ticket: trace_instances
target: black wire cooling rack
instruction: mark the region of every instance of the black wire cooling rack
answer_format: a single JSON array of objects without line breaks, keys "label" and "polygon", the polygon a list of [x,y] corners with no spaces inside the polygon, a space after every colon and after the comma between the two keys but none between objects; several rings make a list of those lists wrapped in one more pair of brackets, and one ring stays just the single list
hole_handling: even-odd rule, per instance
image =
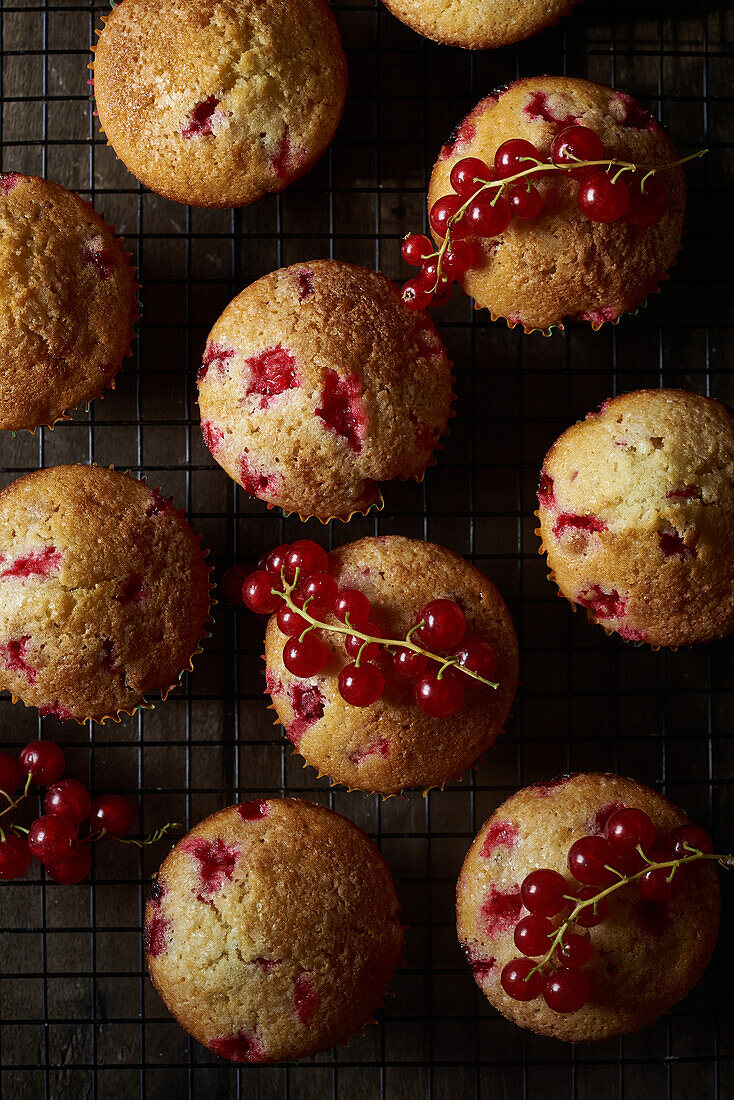
[{"label": "black wire cooling rack", "polygon": [[[99,844],[92,883],[63,888],[35,874],[1,886],[0,1092],[4,1098],[336,1098],[340,1100],[545,1097],[584,1100],[731,1097],[734,1093],[731,935],[722,934],[716,960],[691,994],[656,1026],[619,1041],[573,1047],[523,1031],[502,1019],[479,994],[458,950],[453,925],[453,885],[469,841],[490,811],[519,786],[568,770],[609,769],[658,786],[731,847],[734,701],[731,643],[658,654],[607,638],[556,596],[536,551],[534,494],[541,458],[559,431],[614,392],[660,384],[688,387],[734,403],[728,183],[732,175],[732,13],[724,0],[585,0],[561,26],[514,48],[477,54],[428,44],[373,4],[341,3],[336,8],[350,63],[350,95],[338,138],[319,166],[300,184],[249,209],[225,213],[187,209],[141,190],[101,139],[88,97],[87,49],[104,10],[93,4],[4,0],[0,28],[0,167],[45,175],[86,196],[123,233],[139,265],[143,314],[133,355],[113,392],[55,430],[0,438],[3,486],[28,469],[74,461],[110,463],[145,475],[186,509],[210,548],[218,577],[233,560],[254,560],[265,548],[305,533],[329,546],[371,533],[400,533],[445,543],[486,570],[508,600],[521,639],[522,685],[505,735],[473,774],[439,792],[387,800],[331,789],[290,752],[263,701],[261,625],[247,614],[220,603],[212,636],[191,675],[167,702],[115,725],[76,727],[0,702],[0,740],[16,748],[41,733],[62,742],[72,774],[99,792],[118,790],[138,800],[141,833],[171,819],[193,824],[222,805],[252,795],[297,794],[329,804],[374,835],[395,871],[409,924],[407,968],[398,972],[380,1021],[348,1046],[296,1065],[230,1068],[190,1041],[170,1018],[146,979],[140,931],[147,885],[168,844],[143,851]],[[636,94],[668,127],[683,155],[706,146],[711,155],[690,165],[687,237],[671,279],[639,314],[597,334],[578,324],[547,340],[494,325],[458,294],[437,316],[456,367],[458,400],[450,440],[423,485],[388,485],[383,513],[328,528],[282,519],[237,491],[202,447],[194,398],[194,376],[206,334],[224,305],[245,283],[278,266],[328,255],[376,267],[401,279],[400,236],[423,225],[426,178],[443,139],[482,95],[519,75],[578,74]],[[734,898],[725,882],[725,922],[730,929]]]}]

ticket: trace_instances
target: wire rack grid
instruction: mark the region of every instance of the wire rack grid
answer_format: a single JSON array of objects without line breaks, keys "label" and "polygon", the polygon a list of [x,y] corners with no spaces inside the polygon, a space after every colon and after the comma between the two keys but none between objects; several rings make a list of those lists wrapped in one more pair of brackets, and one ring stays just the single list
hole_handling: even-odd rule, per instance
[{"label": "wire rack grid", "polygon": [[[484,569],[507,598],[521,639],[522,685],[504,736],[475,772],[437,792],[388,801],[330,788],[284,744],[263,699],[261,626],[252,617],[220,602],[212,636],[192,673],[166,703],[116,724],[72,728],[5,700],[0,705],[2,741],[15,748],[42,734],[62,742],[72,774],[98,791],[119,790],[137,800],[141,833],[169,819],[193,823],[235,798],[289,793],[318,800],[351,817],[377,839],[399,883],[409,929],[406,968],[399,971],[379,1022],[347,1047],[295,1065],[233,1068],[208,1055],[173,1023],[146,979],[140,932],[147,885],[167,845],[143,851],[99,844],[91,883],[61,888],[37,873],[0,889],[0,1094],[10,1100],[45,1098],[338,1098],[342,1100],[536,1097],[647,1100],[734,1096],[731,938],[723,935],[714,964],[688,997],[653,1028],[618,1041],[572,1047],[519,1030],[493,1011],[475,987],[457,946],[453,924],[453,883],[470,840],[489,812],[519,786],[569,770],[610,769],[658,786],[731,846],[733,697],[731,642],[660,654],[607,638],[557,598],[536,551],[534,494],[541,457],[558,432],[609,395],[645,385],[679,385],[734,402],[728,185],[732,177],[731,46],[734,16],[724,0],[585,1],[560,26],[514,48],[477,54],[431,45],[400,25],[376,2],[335,5],[350,63],[350,95],[333,149],[303,182],[249,210],[212,212],[183,208],[140,189],[99,135],[88,97],[88,48],[103,7],[60,0],[3,0],[0,19],[0,168],[43,174],[84,195],[124,234],[139,266],[143,314],[133,355],[113,392],[55,430],[0,438],[3,486],[29,469],[73,461],[109,463],[144,475],[183,505],[210,549],[218,578],[233,560],[254,560],[270,545],[308,533],[330,547],[371,533],[400,533],[445,543]],[[347,259],[402,277],[399,238],[423,223],[426,179],[441,142],[482,94],[519,76],[546,72],[590,77],[634,93],[667,124],[683,155],[706,145],[712,154],[689,167],[688,235],[670,282],[639,314],[597,334],[575,323],[546,341],[493,325],[458,294],[438,317],[456,367],[458,402],[449,443],[422,485],[389,485],[383,513],[325,529],[276,517],[238,491],[210,459],[199,435],[193,380],[207,331],[226,303],[245,283],[278,266],[325,256]]]}]

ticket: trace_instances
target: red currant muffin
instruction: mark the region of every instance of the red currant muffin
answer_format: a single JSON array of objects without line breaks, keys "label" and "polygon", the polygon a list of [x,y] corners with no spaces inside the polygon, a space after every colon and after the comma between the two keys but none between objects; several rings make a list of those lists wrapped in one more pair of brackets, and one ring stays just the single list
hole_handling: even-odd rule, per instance
[{"label": "red currant muffin", "polygon": [[573,1042],[601,1040],[637,1031],[670,1010],[699,980],[710,959],[718,933],[720,898],[710,836],[663,796],[633,780],[609,774],[578,774],[523,789],[512,796],[485,822],[467,854],[457,885],[457,932],[477,983],[492,1005],[511,1021],[536,1032]]},{"label": "red currant muffin", "polygon": [[421,480],[448,422],[452,397],[451,365],[435,328],[424,314],[417,316],[403,305],[394,285],[381,274],[330,259],[277,270],[246,288],[229,304],[210,333],[198,381],[203,439],[216,460],[243,489],[271,505],[325,522],[336,517],[346,520],[355,512],[365,512],[381,499],[377,482],[396,478]]},{"label": "red currant muffin", "polygon": [[116,470],[76,465],[42,469],[23,476],[0,492],[0,688],[41,712],[65,719],[102,721],[121,712],[133,713],[148,692],[159,690],[164,698],[190,666],[209,615],[209,572],[199,541],[180,512],[158,491]]},{"label": "red currant muffin", "polygon": [[146,912],[145,945],[150,977],[173,1016],[190,1035],[220,1057],[239,1063],[295,1060],[347,1041],[373,1019],[402,954],[404,932],[391,872],[374,843],[351,821],[319,805],[295,799],[254,800],[222,809],[198,825],[172,849],[155,877]]},{"label": "red currant muffin", "polygon": [[418,33],[440,43],[471,49],[497,48],[523,40],[557,23],[561,17],[567,15],[579,0],[484,0],[466,0],[460,5],[446,5],[434,0],[383,0],[391,13]]},{"label": "red currant muffin", "polygon": [[269,192],[279,192],[308,171],[329,147],[339,123],[346,95],[347,69],[337,24],[325,0],[176,0],[175,6],[163,9],[155,0],[122,0],[106,18],[94,55],[94,96],[102,130],[126,167],[146,186],[171,200],[201,207],[247,206]]},{"label": "red currant muffin", "polygon": [[114,387],[114,378],[130,348],[137,311],[135,277],[121,243],[86,201],[56,184],[35,176],[0,174],[0,428],[15,430],[51,426],[81,403],[100,396],[105,387]]},{"label": "red currant muffin", "polygon": [[[500,593],[480,571],[442,546],[397,536],[366,538],[337,549],[327,556],[315,543],[294,543],[288,562],[301,561],[299,584],[293,594],[295,603],[327,625],[302,637],[305,621],[277,597],[262,606],[276,611],[268,625],[265,638],[266,686],[287,736],[310,765],[346,787],[390,795],[408,788],[429,788],[461,776],[497,738],[508,716],[518,682],[518,650],[514,627]],[[279,572],[283,548],[277,548],[265,564],[273,582]],[[245,583],[245,603],[257,610],[252,594],[262,574],[255,574]],[[421,653],[402,645],[408,634]],[[365,644],[359,633],[384,641]],[[465,673],[479,673],[484,683]]]},{"label": "red currant muffin", "polygon": [[546,554],[552,578],[569,601],[586,609],[590,620],[630,641],[673,647],[718,639],[734,631],[734,415],[725,405],[699,394],[664,389],[635,391],[607,401],[600,408],[566,430],[550,449],[544,461],[538,492],[541,548]]},{"label": "red currant muffin", "polygon": [[[570,317],[589,322],[595,328],[639,307],[665,277],[680,247],[685,203],[685,178],[681,166],[664,169],[643,182],[645,170],[670,165],[678,159],[675,147],[652,116],[627,94],[577,78],[545,76],[520,80],[481,101],[443,147],[432,174],[428,197],[432,230],[438,243],[447,235],[446,220],[468,203],[462,217],[451,226],[451,236],[466,252],[468,236],[473,248],[468,268],[456,258],[459,282],[478,307],[490,309],[492,319],[505,318],[509,325],[548,331]],[[593,164],[605,158],[639,167],[635,172]],[[567,167],[578,160],[588,167]]]}]

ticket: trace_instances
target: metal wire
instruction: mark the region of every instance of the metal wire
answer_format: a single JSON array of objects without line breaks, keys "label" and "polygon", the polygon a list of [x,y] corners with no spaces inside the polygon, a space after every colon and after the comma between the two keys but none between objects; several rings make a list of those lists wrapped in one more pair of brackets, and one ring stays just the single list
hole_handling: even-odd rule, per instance
[{"label": "metal wire", "polygon": [[[518,786],[571,769],[610,769],[658,786],[731,846],[732,643],[658,654],[607,639],[555,596],[536,551],[534,490],[541,458],[557,433],[607,396],[644,385],[681,385],[733,402],[730,242],[726,188],[732,174],[731,51],[725,3],[675,0],[586,0],[561,26],[512,49],[473,54],[428,44],[373,4],[335,4],[350,61],[351,89],[344,121],[330,153],[303,182],[251,209],[223,213],[185,209],[143,191],[104,144],[87,100],[87,50],[103,6],[13,1],[0,14],[1,169],[41,173],[88,197],[124,235],[139,264],[143,306],[139,340],[114,392],[54,430],[0,438],[2,485],[29,469],[71,461],[110,463],[146,475],[184,506],[211,549],[218,576],[234,560],[254,560],[269,546],[305,532],[331,546],[371,533],[401,533],[445,543],[484,569],[508,599],[521,642],[523,682],[505,735],[472,775],[440,792],[387,801],[329,788],[282,742],[262,699],[261,628],[254,618],[220,603],[211,639],[179,691],[157,709],[106,727],[70,728],[2,700],[2,741],[16,748],[42,733],[63,743],[72,776],[138,798],[141,833],[171,819],[193,823],[227,802],[253,795],[304,794],[346,814],[376,837],[399,882],[409,927],[407,960],[378,1023],[347,1047],[292,1066],[230,1068],[197,1046],[171,1021],[146,979],[140,933],[147,884],[167,846],[141,851],[100,843],[90,884],[60,888],[37,873],[0,887],[0,1056],[2,1097],[166,1097],[499,1098],[726,1097],[732,1095],[732,949],[726,935],[705,978],[668,1017],[638,1036],[574,1048],[521,1031],[498,1016],[476,989],[458,950],[453,925],[453,885],[469,841],[488,813]],[[493,325],[458,295],[438,316],[456,366],[458,402],[450,440],[423,485],[388,485],[383,513],[330,528],[279,518],[242,494],[210,460],[200,440],[192,381],[207,331],[230,297],[244,284],[277,266],[327,255],[375,266],[400,279],[399,237],[424,221],[425,182],[442,139],[482,94],[510,79],[542,72],[563,72],[613,84],[636,95],[664,121],[683,154],[706,145],[711,157],[689,166],[688,235],[671,280],[641,313],[597,334],[578,324],[546,341]]]}]

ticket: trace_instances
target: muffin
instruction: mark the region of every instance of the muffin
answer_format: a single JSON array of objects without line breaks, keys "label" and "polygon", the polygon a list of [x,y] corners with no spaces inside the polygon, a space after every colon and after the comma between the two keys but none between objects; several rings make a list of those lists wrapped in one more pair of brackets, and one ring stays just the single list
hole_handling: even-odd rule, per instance
[{"label": "muffin", "polygon": [[105,387],[114,387],[114,379],[130,349],[136,317],[136,285],[128,257],[113,232],[81,197],[40,177],[0,173],[0,428],[33,430],[42,425],[51,426],[79,404],[101,396]]},{"label": "muffin", "polygon": [[386,6],[394,16],[418,33],[440,43],[471,49],[497,48],[523,40],[557,23],[560,18],[568,14],[579,0],[506,0],[474,0],[470,3],[453,6],[442,5],[433,0],[385,0]]},{"label": "muffin", "polygon": [[368,836],[349,820],[315,803],[290,798],[251,801],[219,810],[196,827],[173,848],[156,875],[146,909],[145,948],[151,980],[171,1013],[186,1031],[215,1054],[234,1062],[271,1062],[297,1059],[347,1041],[374,1018],[402,953],[403,933],[398,902],[388,866]]},{"label": "muffin", "polygon": [[[671,900],[661,902],[644,899],[636,883],[628,883],[608,895],[606,916],[601,909],[594,927],[571,926],[591,945],[591,956],[583,968],[588,978],[588,999],[579,1010],[553,1011],[542,995],[530,1000],[518,1000],[506,993],[500,978],[504,967],[520,953],[513,939],[518,922],[529,915],[520,893],[525,876],[543,867],[564,876],[569,896],[576,897],[580,887],[568,870],[568,851],[579,838],[600,835],[613,812],[625,806],[646,812],[662,838],[689,820],[683,812],[658,793],[633,780],[607,774],[578,774],[518,791],[499,807],[483,826],[466,856],[457,884],[457,932],[477,983],[492,1005],[511,1021],[536,1032],[573,1042],[600,1040],[631,1033],[652,1023],[681,999],[700,978],[711,957],[718,930],[720,902],[717,872],[711,862],[698,861],[675,873],[680,880]],[[604,886],[586,888],[596,895]],[[552,920],[558,927],[561,915]]]},{"label": "muffin", "polygon": [[339,261],[322,260],[274,271],[247,287],[228,305],[210,333],[198,379],[203,440],[216,460],[243,489],[269,504],[326,522],[335,517],[345,520],[381,500],[377,482],[394,478],[421,480],[448,422],[452,397],[451,367],[444,347],[427,315],[412,312],[402,303],[394,285],[381,274]]},{"label": "muffin", "polygon": [[347,83],[347,67],[336,22],[325,0],[179,0],[163,10],[154,0],[124,0],[107,16],[93,58],[94,94],[101,127],[119,158],[143,184],[167,198],[194,206],[223,208],[248,205],[269,192],[279,192],[310,169],[331,144],[343,110]]},{"label": "muffin", "polygon": [[190,666],[209,615],[209,571],[197,538],[183,517],[159,491],[113,469],[72,465],[38,470],[21,477],[0,493],[0,688],[43,714],[65,719],[102,721],[121,712],[132,713],[155,688],[164,697]]},{"label": "muffin", "polygon": [[[464,683],[464,698],[459,710],[444,718],[425,713],[416,703],[413,681],[398,674],[391,655],[382,650],[374,659],[385,679],[383,694],[369,706],[355,706],[345,701],[340,690],[339,673],[355,659],[347,652],[344,634],[318,632],[328,652],[328,662],[317,675],[305,678],[294,676],[286,667],[282,656],[286,640],[275,614],[268,623],[265,638],[266,687],[287,736],[310,766],[346,787],[390,795],[409,788],[429,788],[461,776],[495,740],[507,719],[518,681],[518,651],[515,630],[500,593],[482,573],[454,553],[438,545],[397,536],[365,538],[335,550],[329,556],[329,571],[340,589],[357,590],[369,599],[373,619],[384,637],[404,638],[424,605],[437,598],[457,601],[466,616],[467,634],[489,644],[494,652],[496,690],[456,673]],[[327,613],[325,621],[336,622],[333,613]]]},{"label": "muffin", "polygon": [[590,620],[628,640],[647,643],[654,647],[688,645],[724,637],[734,629],[734,421],[732,412],[721,403],[701,395],[678,390],[639,390],[604,402],[600,409],[567,429],[553,445],[545,458],[538,489],[541,553],[545,551],[551,576],[564,597],[586,609]]},{"label": "muffin", "polygon": [[[544,203],[539,216],[514,217],[501,235],[478,240],[480,256],[460,280],[464,291],[474,298],[476,307],[489,309],[493,320],[504,317],[510,326],[521,324],[527,333],[535,329],[546,332],[569,317],[589,322],[595,329],[625,313],[636,310],[664,279],[680,247],[685,203],[685,178],[681,166],[659,173],[667,199],[666,212],[653,224],[644,227],[630,222],[631,213],[609,224],[591,221],[576,203],[580,182],[564,170],[536,175],[531,178]],[[541,161],[549,161],[554,138],[574,124],[591,129],[602,140],[604,156],[643,166],[667,165],[678,159],[676,149],[654,118],[630,96],[595,83],[574,78],[545,76],[522,79],[481,101],[444,145],[432,172],[428,196],[429,211],[438,199],[454,192],[449,178],[454,164],[465,158],[476,158],[491,166],[499,146],[512,139],[523,139],[535,146]],[[629,188],[640,190],[640,172]]]}]

